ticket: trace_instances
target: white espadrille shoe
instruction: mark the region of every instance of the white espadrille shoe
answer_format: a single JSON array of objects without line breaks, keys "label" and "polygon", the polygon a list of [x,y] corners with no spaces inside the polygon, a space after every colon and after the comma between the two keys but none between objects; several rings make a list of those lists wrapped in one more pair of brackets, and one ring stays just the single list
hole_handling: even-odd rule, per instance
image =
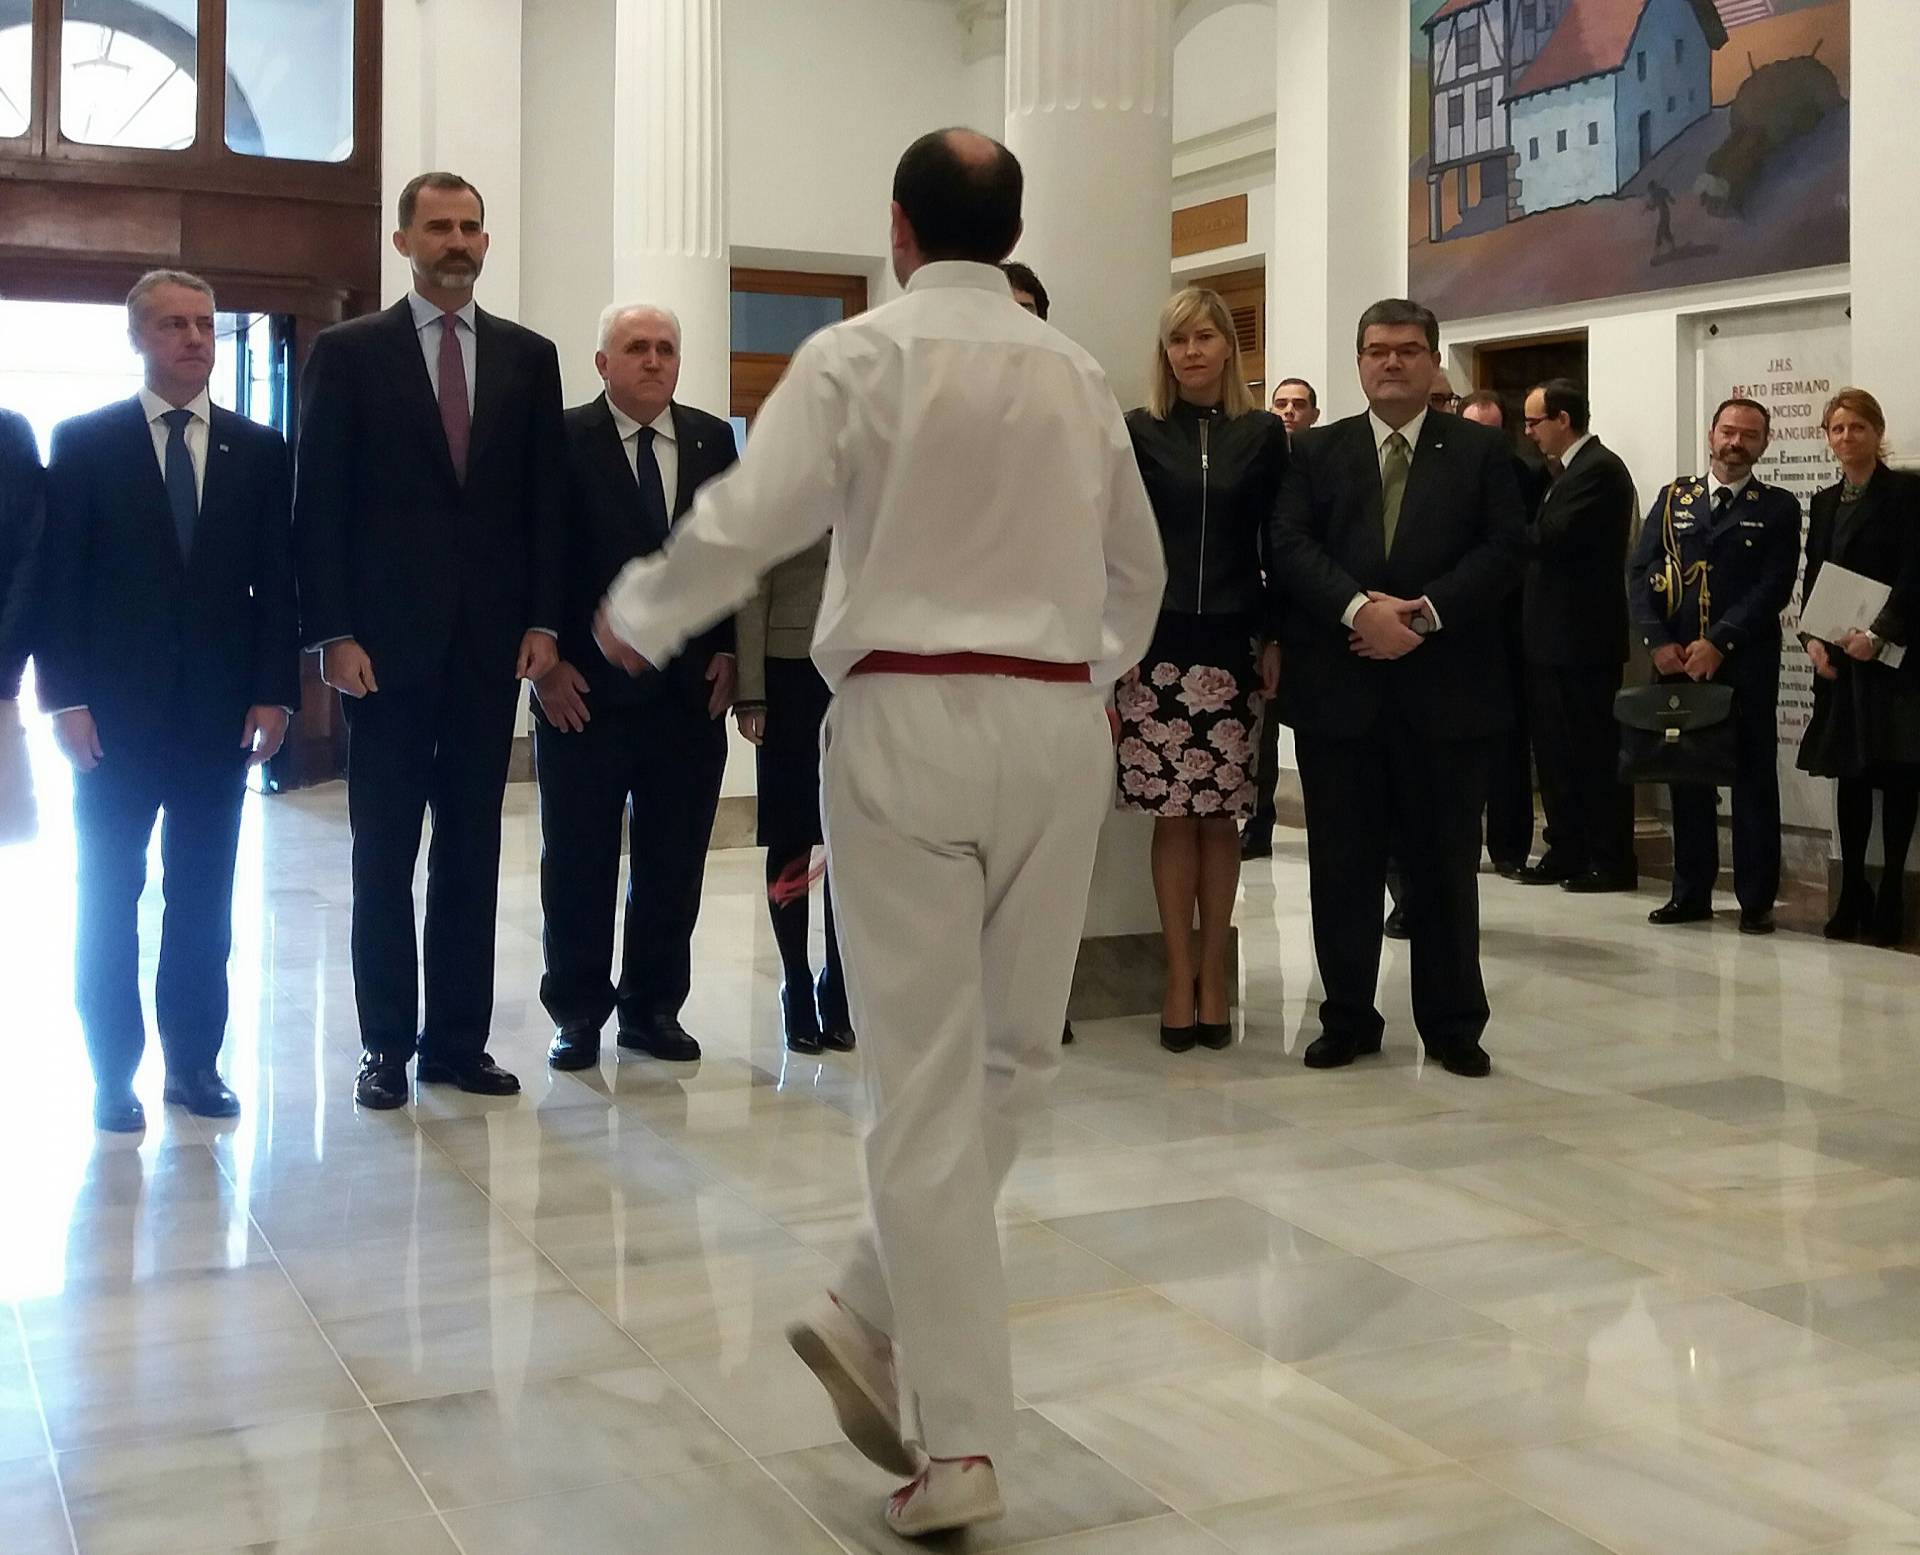
[{"label": "white espadrille shoe", "polygon": [[814,1312],[786,1329],[789,1344],[828,1393],[844,1435],[869,1460],[895,1474],[916,1474],[922,1466],[922,1456],[903,1439],[892,1342],[829,1294]]},{"label": "white espadrille shoe", "polygon": [[885,1514],[888,1527],[904,1537],[918,1537],[964,1528],[1002,1518],[1004,1507],[992,1463],[987,1457],[974,1456],[949,1459],[930,1459],[914,1480],[899,1490],[889,1499]]}]

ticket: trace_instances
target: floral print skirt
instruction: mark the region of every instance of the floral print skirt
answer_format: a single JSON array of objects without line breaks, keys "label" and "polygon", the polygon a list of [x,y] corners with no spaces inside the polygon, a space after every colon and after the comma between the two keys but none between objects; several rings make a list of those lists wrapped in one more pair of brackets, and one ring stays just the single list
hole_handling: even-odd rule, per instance
[{"label": "floral print skirt", "polygon": [[1165,817],[1224,817],[1239,821],[1249,817],[1255,802],[1253,771],[1263,701],[1258,692],[1258,642],[1254,620],[1246,616],[1201,616],[1164,611],[1136,680],[1120,686],[1115,697],[1119,718],[1118,775],[1120,808]]}]

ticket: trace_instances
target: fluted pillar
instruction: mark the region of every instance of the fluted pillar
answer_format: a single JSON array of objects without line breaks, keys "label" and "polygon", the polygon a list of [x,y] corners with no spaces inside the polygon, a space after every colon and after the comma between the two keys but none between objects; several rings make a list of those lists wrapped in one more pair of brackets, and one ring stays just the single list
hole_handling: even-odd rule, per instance
[{"label": "fluted pillar", "polygon": [[[1025,178],[1025,232],[1015,254],[1035,269],[1051,295],[1051,322],[1090,351],[1104,368],[1124,408],[1144,401],[1158,314],[1170,290],[1172,0],[1007,0],[1006,142],[1022,162]],[[1142,1013],[1159,1006],[1158,923],[1149,867],[1150,820],[1116,811],[1103,829],[1073,1007],[1076,1017]]]},{"label": "fluted pillar", "polygon": [[1100,360],[1125,406],[1144,399],[1155,319],[1169,291],[1172,151],[1170,110],[1173,0],[1008,0],[1006,142],[1021,160],[1026,176],[1026,231],[1017,252],[1043,278],[1052,299],[1052,321]]},{"label": "fluted pillar", "polygon": [[617,0],[614,45],[613,290],[617,300],[653,302],[675,310],[685,333],[679,399],[722,417],[729,411],[729,283],[722,121],[721,0]]}]

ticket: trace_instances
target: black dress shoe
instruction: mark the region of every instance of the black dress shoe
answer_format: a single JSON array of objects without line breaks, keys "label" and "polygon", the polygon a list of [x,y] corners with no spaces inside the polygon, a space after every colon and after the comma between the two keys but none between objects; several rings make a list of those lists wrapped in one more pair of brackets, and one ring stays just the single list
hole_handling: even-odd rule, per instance
[{"label": "black dress shoe", "polygon": [[1834,913],[1823,928],[1824,937],[1830,940],[1852,940],[1868,930],[1874,919],[1874,895],[1870,886],[1863,881],[1858,884],[1844,886]]},{"label": "black dress shoe", "polygon": [[1584,874],[1562,881],[1562,889],[1574,894],[1599,894],[1636,891],[1637,887],[1637,876],[1604,873],[1599,871],[1590,871]]},{"label": "black dress shoe", "polygon": [[1523,865],[1513,877],[1522,884],[1538,886],[1563,884],[1578,873],[1548,859],[1543,859],[1541,863]]},{"label": "black dress shoe", "polygon": [[797,990],[790,986],[781,988],[781,1000],[785,1046],[789,1051],[808,1056],[816,1056],[823,1052],[822,1034],[815,1009],[813,990],[809,988]]},{"label": "black dress shoe", "polygon": [[618,1036],[618,1046],[623,1049],[640,1052],[666,1061],[679,1062],[697,1062],[701,1057],[701,1046],[681,1025],[676,1016],[656,1017],[648,1028],[622,1028]]},{"label": "black dress shoe", "polygon": [[1198,1039],[1198,1023],[1190,1023],[1184,1026],[1172,1027],[1161,1023],[1159,1037],[1160,1045],[1168,1052],[1179,1054],[1191,1051]]},{"label": "black dress shoe", "polygon": [[1738,929],[1741,934],[1758,936],[1772,934],[1777,930],[1771,909],[1748,912],[1743,909],[1739,917]]},{"label": "black dress shoe", "polygon": [[179,1105],[195,1116],[220,1119],[237,1117],[241,1110],[239,1100],[211,1067],[200,1071],[169,1072],[164,1085],[163,1100],[167,1105]]},{"label": "black dress shoe", "polygon": [[556,1071],[580,1071],[595,1067],[600,1058],[600,1034],[597,1027],[581,1026],[561,1026],[556,1032],[550,1044],[547,1055],[549,1066]]},{"label": "black dress shoe", "polygon": [[130,1088],[118,1087],[97,1089],[94,1104],[94,1120],[96,1128],[102,1131],[117,1133],[138,1133],[144,1130],[146,1123],[143,1106]]},{"label": "black dress shoe", "polygon": [[1488,1076],[1491,1071],[1491,1061],[1485,1050],[1476,1044],[1451,1050],[1439,1056],[1441,1065],[1448,1073],[1467,1078],[1480,1078]]},{"label": "black dress shoe", "polygon": [[487,1054],[483,1053],[476,1058],[457,1063],[450,1063],[422,1058],[417,1065],[417,1078],[423,1084],[452,1084],[462,1091],[471,1094],[500,1097],[518,1094],[521,1088],[517,1077],[496,1065]]},{"label": "black dress shoe", "polygon": [[1713,917],[1711,905],[1704,903],[1690,903],[1671,900],[1648,913],[1648,923],[1661,926],[1707,921]]},{"label": "black dress shoe", "polygon": [[1272,844],[1273,828],[1271,823],[1251,819],[1243,829],[1240,836],[1240,856],[1243,862],[1272,857]]},{"label": "black dress shoe", "polygon": [[1515,860],[1493,860],[1494,870],[1498,876],[1508,879],[1516,879],[1526,867],[1525,859]]},{"label": "black dress shoe", "polygon": [[355,1100],[360,1106],[374,1110],[389,1110],[403,1107],[408,1102],[410,1090],[406,1062],[398,1060],[389,1060],[374,1054],[365,1054],[355,1083]]},{"label": "black dress shoe", "polygon": [[1395,906],[1389,913],[1383,925],[1382,933],[1385,938],[1401,941],[1410,940],[1410,935],[1403,907]]},{"label": "black dress shoe", "polygon": [[1383,1039],[1377,1034],[1365,1040],[1324,1032],[1305,1049],[1303,1061],[1308,1068],[1329,1069],[1347,1066],[1358,1057],[1379,1054]]}]

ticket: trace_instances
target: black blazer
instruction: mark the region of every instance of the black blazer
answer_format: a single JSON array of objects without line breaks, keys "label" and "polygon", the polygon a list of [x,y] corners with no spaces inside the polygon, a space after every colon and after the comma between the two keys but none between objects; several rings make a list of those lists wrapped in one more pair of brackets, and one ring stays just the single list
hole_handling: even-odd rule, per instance
[{"label": "black blazer", "polygon": [[1529,662],[1550,666],[1603,666],[1624,663],[1628,655],[1628,608],[1623,580],[1636,510],[1636,493],[1626,465],[1596,437],[1585,443],[1557,481],[1548,487],[1530,532],[1531,545],[1524,587],[1524,652]]},{"label": "black blazer", "polygon": [[[1502,634],[1502,608],[1519,582],[1525,542],[1522,500],[1504,435],[1447,413],[1429,412],[1415,450],[1392,555],[1386,554],[1378,458],[1371,422],[1366,413],[1297,435],[1281,492],[1275,538],[1278,579],[1287,601],[1280,703],[1282,719],[1301,732],[1344,738],[1364,736],[1385,720],[1437,740],[1488,736],[1509,726],[1514,692]],[[1342,616],[1354,595],[1370,591],[1431,599],[1442,629],[1399,661],[1367,661],[1351,652]]]},{"label": "black blazer", "polygon": [[[1871,627],[1876,635],[1890,643],[1911,647],[1915,625],[1920,625],[1920,476],[1881,465],[1877,468],[1857,502],[1842,510],[1839,483],[1821,489],[1811,497],[1802,601],[1811,597],[1821,568],[1828,561],[1892,586],[1892,594]],[[1920,653],[1908,653],[1896,675],[1920,678]]]},{"label": "black blazer", "polygon": [[404,298],[391,309],[328,328],[316,340],[303,377],[294,518],[305,645],[352,636],[369,655],[382,690],[424,685],[439,675],[458,630],[486,673],[511,679],[522,638],[530,628],[559,629],[564,545],[565,461],[559,367],[551,341],[476,308],[476,380],[467,478],[457,480],[408,303]]},{"label": "black blazer", "polygon": [[36,561],[42,527],[43,475],[33,432],[23,416],[0,408],[0,699],[17,697],[26,660],[32,650],[33,615],[37,598]]},{"label": "black blazer", "polygon": [[36,647],[41,704],[49,711],[83,705],[91,710],[109,758],[116,744],[151,737],[171,722],[210,750],[230,746],[237,757],[247,709],[255,705],[299,706],[297,607],[289,525],[291,486],[288,452],[281,434],[214,406],[211,412],[202,496],[190,560],[182,560],[163,478],[142,404],[137,397],[64,422],[56,429],[48,474],[42,627]]},{"label": "black blazer", "polygon": [[[594,615],[617,574],[630,560],[658,549],[654,539],[642,532],[636,481],[605,395],[565,412],[570,517],[565,570],[565,603],[560,622],[560,653],[590,681],[589,706],[640,706],[669,686],[706,703],[712,691],[704,676],[714,654],[736,649],[732,615],[691,641],[662,674],[633,677],[607,662],[591,632]],[[700,487],[735,464],[737,454],[732,425],[712,415],[674,402],[671,406],[678,460],[677,488],[670,496],[670,522],[678,522],[690,509]]]}]

